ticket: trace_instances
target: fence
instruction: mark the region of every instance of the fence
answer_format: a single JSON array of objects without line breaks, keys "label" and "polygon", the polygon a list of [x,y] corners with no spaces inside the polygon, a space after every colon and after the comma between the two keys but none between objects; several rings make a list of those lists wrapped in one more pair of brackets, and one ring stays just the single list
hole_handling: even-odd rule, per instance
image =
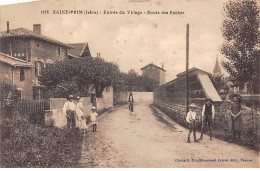
[{"label": "fence", "polygon": [[48,100],[37,101],[27,100],[19,100],[15,101],[9,100],[4,100],[3,103],[3,115],[7,116],[8,117],[13,117],[13,116],[18,114],[22,117],[24,117],[28,119],[31,123],[38,124],[43,124],[44,122],[44,116],[45,110],[49,110],[50,108],[50,101]]}]

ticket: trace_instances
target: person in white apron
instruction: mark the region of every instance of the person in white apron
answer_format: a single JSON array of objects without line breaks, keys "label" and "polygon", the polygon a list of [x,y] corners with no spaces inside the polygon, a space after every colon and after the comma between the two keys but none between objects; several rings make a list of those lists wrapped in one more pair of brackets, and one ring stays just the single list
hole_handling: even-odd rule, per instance
[{"label": "person in white apron", "polygon": [[86,123],[85,117],[83,111],[83,106],[82,99],[78,96],[77,95],[76,100],[77,100],[76,109],[77,120],[76,125],[81,131],[82,129],[84,134],[85,134],[88,127]]}]

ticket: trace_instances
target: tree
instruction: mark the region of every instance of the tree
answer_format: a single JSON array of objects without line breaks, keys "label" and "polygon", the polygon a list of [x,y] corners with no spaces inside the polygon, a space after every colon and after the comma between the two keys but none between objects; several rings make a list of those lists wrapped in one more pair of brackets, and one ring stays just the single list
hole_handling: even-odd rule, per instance
[{"label": "tree", "polygon": [[258,77],[257,66],[258,65],[257,60],[258,51],[257,46],[259,42],[260,44],[259,37],[259,10],[257,2],[252,0],[240,0],[238,1],[230,1],[225,4],[224,10],[225,14],[225,18],[222,27],[222,32],[224,37],[226,41],[221,48],[221,52],[225,57],[227,59],[222,61],[222,64],[225,70],[230,74],[231,80],[236,85],[243,89],[245,83],[250,83],[252,92],[252,83],[255,82]]},{"label": "tree", "polygon": [[218,92],[222,89],[225,90],[227,89],[227,87],[225,79],[221,76],[216,76],[218,77],[210,77],[211,80],[215,88]]},{"label": "tree", "polygon": [[90,58],[74,59],[66,59],[62,61],[56,61],[53,65],[49,66],[44,70],[40,79],[41,83],[46,87],[47,91],[46,93],[47,97],[66,97],[70,94],[78,95],[83,96],[87,96],[89,92],[89,87],[93,85],[95,87],[96,95],[97,97],[101,97],[103,91],[106,86],[111,86],[113,82],[117,82],[119,74],[119,69],[117,65],[111,62],[107,62],[101,58],[94,58],[88,57]]}]

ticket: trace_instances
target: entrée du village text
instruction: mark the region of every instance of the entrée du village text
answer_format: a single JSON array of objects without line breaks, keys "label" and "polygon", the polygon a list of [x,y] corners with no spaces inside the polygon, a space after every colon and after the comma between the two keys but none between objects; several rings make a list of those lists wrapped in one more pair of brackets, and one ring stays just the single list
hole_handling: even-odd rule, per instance
[{"label": "entr\u00e9e du village text", "polygon": [[56,14],[60,15],[67,14],[84,15],[97,15],[101,14],[108,15],[118,15],[116,14],[123,15],[144,15],[142,14],[149,15],[169,14],[172,15],[184,15],[184,12],[182,11],[162,11],[149,11],[151,10],[144,11],[126,10],[127,11],[121,10],[105,10],[101,11],[89,10],[41,10],[40,13],[43,14]]}]

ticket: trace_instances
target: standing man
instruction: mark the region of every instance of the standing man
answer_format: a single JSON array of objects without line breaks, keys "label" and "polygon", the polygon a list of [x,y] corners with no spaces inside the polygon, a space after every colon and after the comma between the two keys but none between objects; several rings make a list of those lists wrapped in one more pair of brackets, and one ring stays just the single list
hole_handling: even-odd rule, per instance
[{"label": "standing man", "polygon": [[134,101],[132,92],[131,91],[128,99],[129,105],[130,115],[131,113],[131,111],[132,113],[134,109],[133,104]]},{"label": "standing man", "polygon": [[64,105],[63,110],[63,114],[66,116],[67,120],[67,128],[75,128],[76,126],[75,118],[76,110],[76,106],[74,102],[73,101],[73,97],[71,94],[68,98],[68,100]]},{"label": "standing man", "polygon": [[206,104],[203,105],[202,116],[202,120],[201,135],[199,140],[202,140],[203,138],[203,132],[205,128],[206,124],[208,125],[210,133],[210,140],[212,140],[212,132],[213,122],[215,115],[215,109],[211,99],[207,98],[206,100]]}]

